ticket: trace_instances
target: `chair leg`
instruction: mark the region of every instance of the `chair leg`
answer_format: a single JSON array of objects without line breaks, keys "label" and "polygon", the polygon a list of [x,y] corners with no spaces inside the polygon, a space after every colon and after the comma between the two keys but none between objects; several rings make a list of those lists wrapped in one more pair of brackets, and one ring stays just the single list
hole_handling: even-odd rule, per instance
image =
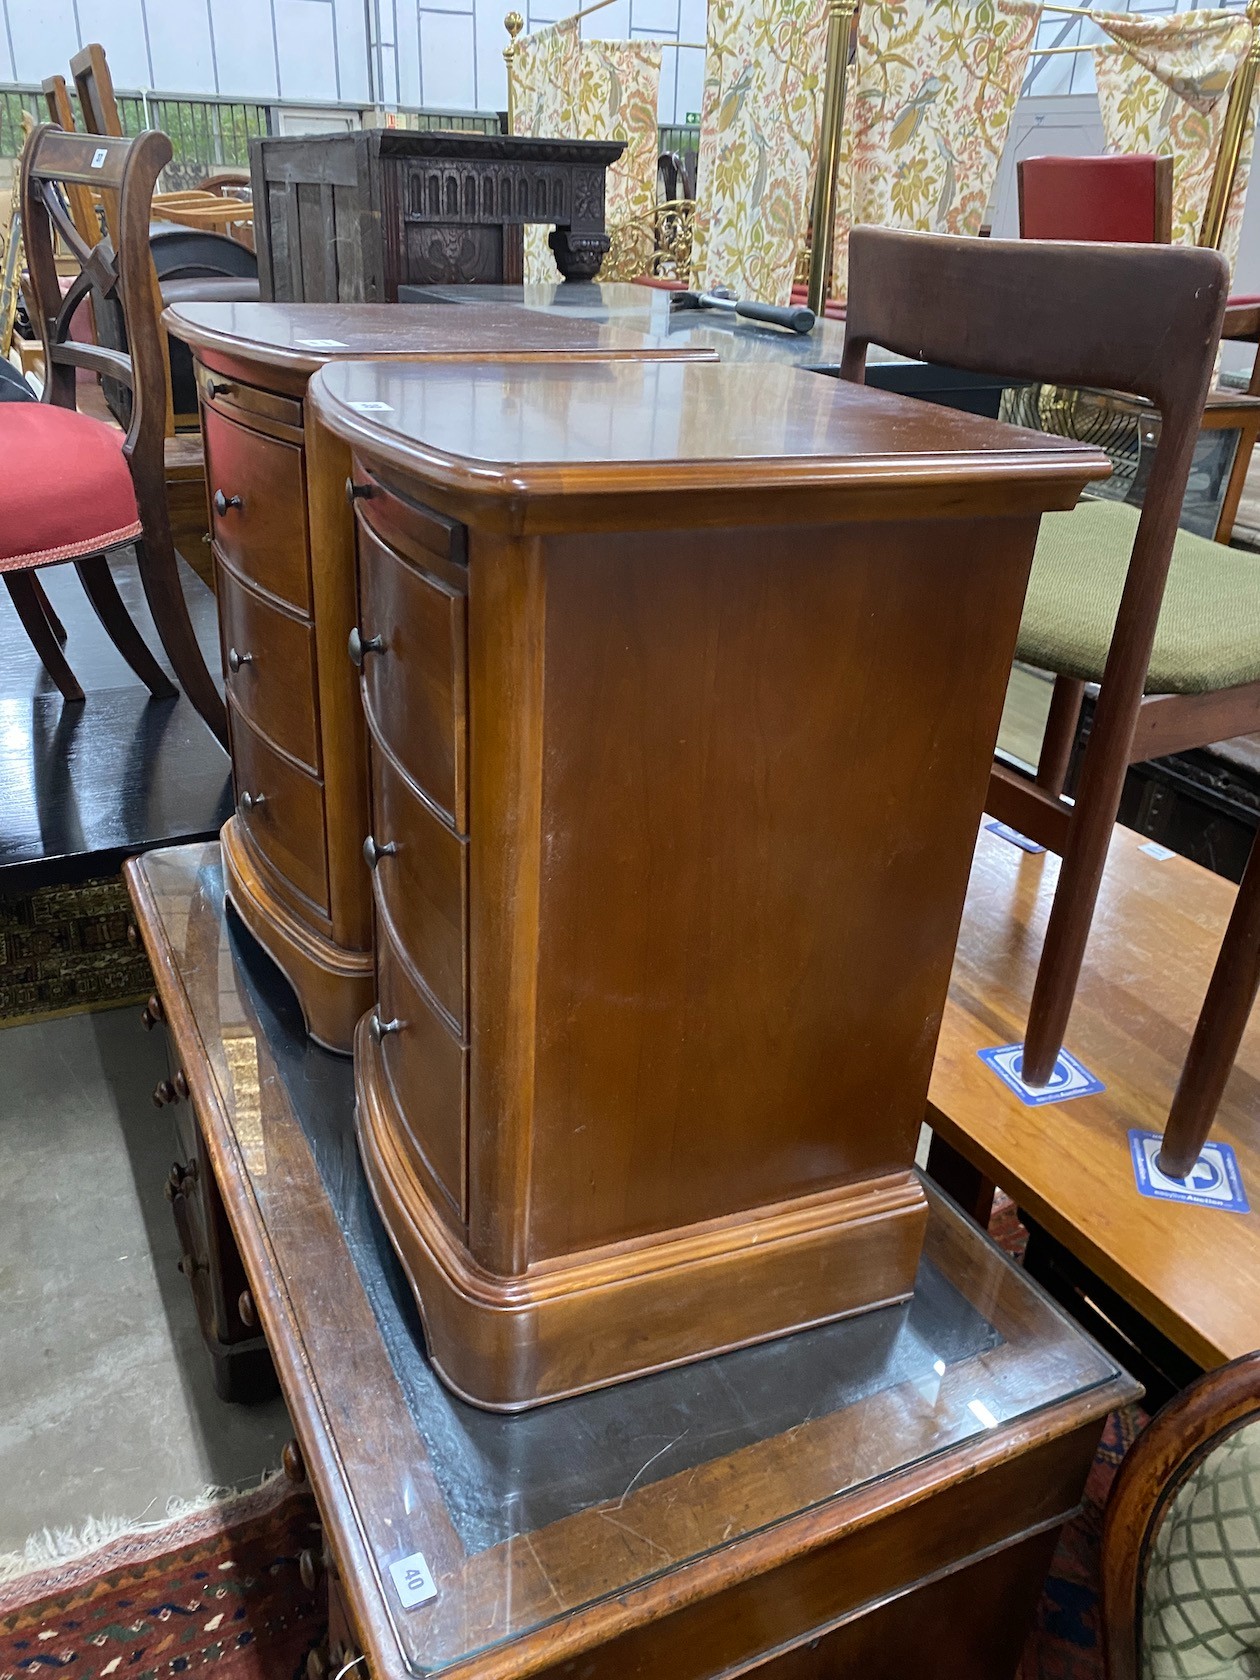
[{"label": "chair leg", "polygon": [[84,694],[69,665],[39,599],[42,593],[31,572],[19,571],[3,573],[4,582],[22,623],[48,675],[60,691],[66,702],[82,703]]},{"label": "chair leg", "polygon": [[957,1203],[982,1229],[987,1229],[995,1197],[996,1185],[939,1134],[934,1132],[928,1153],[927,1176]]},{"label": "chair leg", "polygon": [[179,577],[177,556],[167,530],[165,539],[157,532],[154,541],[140,540],[135,545],[141,580],[154,622],[180,685],[220,744],[227,748],[226,706],[211,676],[195,634]]},{"label": "chair leg", "polygon": [[1185,1177],[1197,1160],[1214,1120],[1260,987],[1260,838],[1253,845],[1172,1104],[1158,1160],[1160,1170],[1173,1177]]},{"label": "chair leg", "polygon": [[54,636],[59,644],[64,647],[67,640],[67,632],[64,625],[55,611],[36,572],[32,576],[37,597]]},{"label": "chair leg", "polygon": [[1078,728],[1085,684],[1080,680],[1058,675],[1054,682],[1051,701],[1036,772],[1036,785],[1057,796],[1063,793]]},{"label": "chair leg", "polygon": [[1115,683],[1110,694],[1104,678],[1081,769],[1079,784],[1029,1011],[1022,1061],[1022,1078],[1033,1087],[1047,1085],[1063,1045],[1128,766],[1134,726],[1141,695],[1141,679],[1125,671],[1125,681]]},{"label": "chair leg", "polygon": [[76,570],[91,604],[118,651],[156,699],[173,698],[178,691],[151,653],[130,616],[116,586],[106,557],[102,553],[77,560]]}]

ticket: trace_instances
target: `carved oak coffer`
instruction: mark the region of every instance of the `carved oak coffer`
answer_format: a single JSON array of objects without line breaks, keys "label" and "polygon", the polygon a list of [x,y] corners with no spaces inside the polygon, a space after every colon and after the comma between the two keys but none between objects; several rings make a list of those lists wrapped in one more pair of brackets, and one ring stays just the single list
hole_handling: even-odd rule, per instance
[{"label": "carved oak coffer", "polygon": [[539,138],[373,130],[360,133],[253,139],[250,152],[261,296],[277,301],[336,302],[397,302],[399,284],[518,283],[523,279],[523,225],[555,224],[549,243],[566,279],[593,279],[611,243],[605,229],[605,171],[624,151],[624,142],[588,142]]},{"label": "carved oak coffer", "polygon": [[378,1206],[416,1293],[433,1361],[452,1387],[479,1405],[511,1410],[908,1297],[927,1213],[913,1163],[971,858],[1038,525],[1107,468],[1097,450],[794,370],[724,364],[438,367],[369,362],[325,366],[307,401],[354,457],[359,622],[352,638],[368,732],[377,1002],[355,1040],[359,1145]]}]

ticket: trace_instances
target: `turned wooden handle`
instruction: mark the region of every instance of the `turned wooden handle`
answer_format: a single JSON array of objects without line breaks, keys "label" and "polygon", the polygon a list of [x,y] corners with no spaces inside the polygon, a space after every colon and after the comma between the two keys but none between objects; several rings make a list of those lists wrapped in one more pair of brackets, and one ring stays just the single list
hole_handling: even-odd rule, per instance
[{"label": "turned wooden handle", "polygon": [[358,499],[370,499],[375,493],[375,487],[369,483],[356,483],[352,477],[347,477],[345,485],[345,492],[347,503],[351,508]]}]

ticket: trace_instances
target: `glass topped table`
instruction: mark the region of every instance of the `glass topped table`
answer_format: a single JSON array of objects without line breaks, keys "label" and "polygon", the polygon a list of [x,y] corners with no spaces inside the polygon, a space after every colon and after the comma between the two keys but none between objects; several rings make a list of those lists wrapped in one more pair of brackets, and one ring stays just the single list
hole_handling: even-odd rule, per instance
[{"label": "glass topped table", "polygon": [[197,1120],[205,1161],[219,1187],[294,1420],[358,1637],[376,1675],[452,1673],[486,1676],[545,1672],[577,1653],[619,1652],[607,1671],[595,1656],[571,1674],[639,1673],[626,1654],[667,1629],[671,1674],[720,1674],[809,1640],[853,1640],[857,1613],[900,1618],[878,1641],[890,1654],[925,1582],[959,1581],[960,1629],[991,1603],[982,1674],[1010,1672],[1058,1524],[1075,1506],[1106,1411],[1137,1394],[1134,1384],[951,1205],[935,1194],[923,1263],[912,1302],[513,1416],[478,1411],[447,1392],[426,1362],[417,1314],[369,1195],[355,1147],[351,1064],[309,1042],[289,987],[224,905],[219,846],[200,844],[150,853],[127,864],[128,883]]}]

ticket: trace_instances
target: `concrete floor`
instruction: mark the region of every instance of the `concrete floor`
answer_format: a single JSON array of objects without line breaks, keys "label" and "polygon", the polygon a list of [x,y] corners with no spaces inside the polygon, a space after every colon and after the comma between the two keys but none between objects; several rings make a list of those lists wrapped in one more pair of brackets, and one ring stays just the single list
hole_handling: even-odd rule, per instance
[{"label": "concrete floor", "polygon": [[282,1400],[248,1408],[225,1404],[215,1396],[187,1282],[176,1269],[180,1249],[162,1187],[175,1153],[171,1120],[149,1098],[166,1069],[160,1035],[143,1033],[135,1006],[0,1030],[0,1555],[22,1552],[28,1539],[49,1530],[79,1531],[91,1521],[151,1522],[165,1516],[168,1500],[195,1500],[207,1486],[248,1486],[276,1465],[291,1430]]}]

